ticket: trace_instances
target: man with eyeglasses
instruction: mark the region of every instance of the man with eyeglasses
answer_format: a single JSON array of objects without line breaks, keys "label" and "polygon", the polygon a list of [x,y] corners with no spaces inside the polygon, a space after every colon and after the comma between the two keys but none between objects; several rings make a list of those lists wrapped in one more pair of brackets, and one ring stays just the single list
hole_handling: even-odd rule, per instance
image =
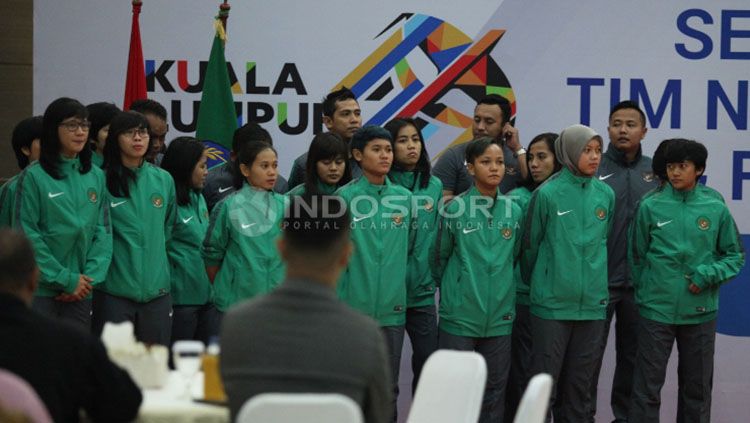
[{"label": "man with eyeglasses", "polygon": [[149,150],[146,155],[146,161],[159,166],[166,148],[166,136],[169,130],[169,126],[167,120],[167,112],[164,106],[155,100],[148,99],[134,101],[130,106],[130,110],[142,113],[147,119],[149,123],[149,133],[150,137]]}]

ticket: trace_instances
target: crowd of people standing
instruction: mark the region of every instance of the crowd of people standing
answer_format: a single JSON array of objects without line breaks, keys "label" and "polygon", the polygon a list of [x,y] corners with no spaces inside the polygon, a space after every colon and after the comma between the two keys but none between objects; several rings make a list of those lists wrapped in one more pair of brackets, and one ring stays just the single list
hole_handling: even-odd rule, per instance
[{"label": "crowd of people standing", "polygon": [[707,149],[695,140],[673,139],[661,142],[653,160],[642,154],[641,142],[647,134],[646,117],[635,102],[625,101],[612,108],[607,128],[609,144],[591,127],[576,125],[534,136],[525,149],[511,119],[510,103],[496,94],[479,99],[473,113],[473,141],[447,148],[433,166],[418,119],[395,118],[383,126],[363,126],[360,106],[351,90],[342,87],[323,100],[325,132],[314,136],[308,151],[294,161],[288,182],[278,174],[278,156],[268,131],[252,122],[235,131],[230,161],[209,171],[203,143],[191,137],[179,137],[166,144],[167,111],[155,100],[136,101],[128,112],[106,102],[85,106],[71,98],[56,99],[41,116],[20,121],[12,137],[21,173],[7,182],[0,193],[0,225],[19,229],[31,240],[42,277],[32,305],[36,311],[98,335],[106,322],[133,321],[137,338],[146,343],[169,345],[179,339],[197,339],[207,343],[222,333],[222,317],[238,303],[273,291],[288,271],[276,247],[291,197],[336,196],[350,215],[353,251],[335,286],[338,299],[378,322],[390,365],[391,413],[379,413],[395,419],[400,363],[405,335],[412,341],[413,390],[426,359],[438,348],[476,351],[483,356],[489,369],[480,422],[510,421],[531,374],[550,373],[556,381],[550,408],[556,422],[594,422],[599,374],[611,322],[616,315],[617,359],[612,390],[612,411],[617,421],[658,422],[661,388],[673,342],[680,348],[679,414],[687,421],[709,421],[714,343],[719,286],[736,275],[744,263],[744,253],[733,218],[719,193],[697,182],[706,169]]}]

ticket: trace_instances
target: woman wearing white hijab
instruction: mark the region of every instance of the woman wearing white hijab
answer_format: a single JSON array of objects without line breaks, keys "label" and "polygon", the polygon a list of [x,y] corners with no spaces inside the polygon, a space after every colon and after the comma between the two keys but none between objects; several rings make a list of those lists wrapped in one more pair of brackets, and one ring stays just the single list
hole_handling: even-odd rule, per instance
[{"label": "woman wearing white hijab", "polygon": [[555,142],[555,154],[564,167],[535,191],[530,202],[526,221],[522,270],[530,285],[530,302],[532,337],[532,374],[544,372],[552,375],[556,383],[551,399],[551,408],[556,423],[586,421],[590,407],[590,392],[597,355],[593,345],[598,345],[603,332],[608,300],[607,275],[607,238],[614,206],[614,194],[610,187],[593,176],[601,160],[602,138],[591,129],[582,125],[574,125],[563,130]]}]

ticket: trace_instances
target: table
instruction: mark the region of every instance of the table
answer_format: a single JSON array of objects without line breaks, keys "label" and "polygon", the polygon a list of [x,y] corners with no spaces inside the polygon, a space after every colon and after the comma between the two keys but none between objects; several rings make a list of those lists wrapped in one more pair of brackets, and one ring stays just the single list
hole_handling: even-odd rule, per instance
[{"label": "table", "polygon": [[[162,389],[143,389],[143,400],[136,423],[228,423],[230,419],[229,409],[223,406],[211,405],[180,398],[184,388],[184,380],[178,372],[171,371],[167,383]],[[201,398],[203,394],[203,373],[199,372],[194,379],[191,387],[194,398]]]}]

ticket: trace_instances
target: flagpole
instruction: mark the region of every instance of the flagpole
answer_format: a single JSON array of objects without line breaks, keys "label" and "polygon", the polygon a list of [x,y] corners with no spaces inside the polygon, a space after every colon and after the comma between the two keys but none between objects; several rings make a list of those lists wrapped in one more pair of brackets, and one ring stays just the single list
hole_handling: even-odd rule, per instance
[{"label": "flagpole", "polygon": [[218,16],[218,17],[221,21],[225,32],[226,32],[227,26],[227,20],[231,7],[227,2],[226,0],[221,4],[220,5],[220,10]]}]

